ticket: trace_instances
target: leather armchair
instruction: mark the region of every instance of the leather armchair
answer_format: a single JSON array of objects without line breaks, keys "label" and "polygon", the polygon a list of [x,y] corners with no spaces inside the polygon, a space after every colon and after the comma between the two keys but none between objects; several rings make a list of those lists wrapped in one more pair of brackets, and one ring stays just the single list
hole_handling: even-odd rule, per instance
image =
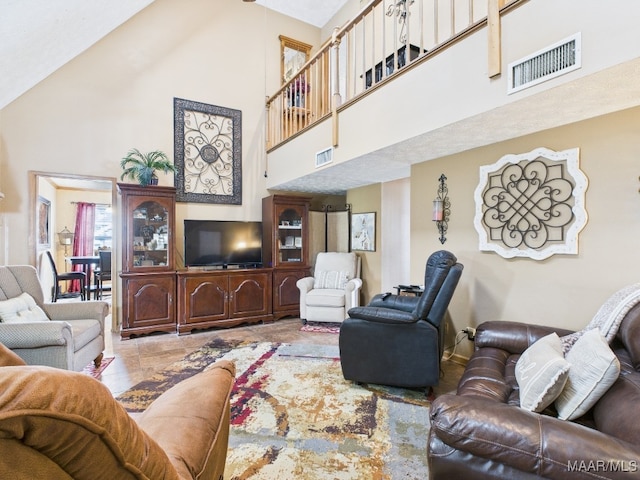
[{"label": "leather armchair", "polygon": [[296,284],[300,291],[300,316],[303,322],[309,321],[322,322],[343,322],[347,315],[347,311],[351,308],[360,305],[359,298],[362,281],[360,277],[360,259],[355,253],[323,252],[317,254],[314,270],[314,276],[300,279]]},{"label": "leather armchair", "polygon": [[553,407],[537,414],[520,408],[519,390],[515,375],[515,366],[521,354],[536,341],[553,332],[561,336],[572,332],[564,329],[505,321],[485,322],[476,329],[475,350],[459,382],[456,394],[448,394],[439,397],[432,403],[428,453],[430,478],[447,480],[453,478],[496,479],[636,479],[640,470],[640,424],[636,413],[640,398],[640,303],[626,314],[611,346],[621,365],[619,378],[586,415],[571,421],[557,419]]},{"label": "leather armchair", "polygon": [[89,301],[62,303],[44,303],[44,296],[39,280],[36,269],[29,265],[0,266],[0,300],[6,300],[20,296],[24,292],[29,294],[48,317],[47,321],[11,323],[0,322],[0,342],[18,354],[29,365],[45,365],[69,370],[80,371],[92,361],[98,366],[101,361],[105,345],[104,336],[104,322],[109,310],[108,303],[100,301]]},{"label": "leather armchair", "polygon": [[451,252],[439,250],[430,256],[426,264],[424,280],[424,293],[419,297],[393,295],[389,293],[376,295],[367,306],[353,308],[348,311],[349,317],[344,321],[340,331],[339,342],[342,371],[345,379],[360,382],[412,388],[433,386],[438,384],[440,372],[440,362],[443,352],[443,329],[441,324],[464,267]]},{"label": "leather armchair", "polygon": [[221,480],[225,468],[230,422],[230,396],[234,383],[235,367],[232,362],[221,360],[199,373],[177,384],[162,394],[136,420],[130,416],[102,383],[85,374],[41,366],[29,366],[0,343],[0,465],[0,478],[16,480],[42,479],[53,480],[136,479],[171,480],[204,479]]}]

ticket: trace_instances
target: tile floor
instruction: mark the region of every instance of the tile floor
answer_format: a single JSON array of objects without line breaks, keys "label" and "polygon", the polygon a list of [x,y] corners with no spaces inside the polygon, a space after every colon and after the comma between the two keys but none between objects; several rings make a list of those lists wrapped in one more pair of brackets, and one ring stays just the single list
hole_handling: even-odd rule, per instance
[{"label": "tile floor", "polygon": [[[115,356],[114,360],[103,373],[100,380],[110,389],[115,397],[134,385],[183,357],[216,337],[254,341],[337,345],[339,335],[329,333],[302,332],[300,318],[286,318],[272,323],[247,325],[224,329],[210,329],[179,336],[175,334],[161,333],[136,337],[126,340],[121,340],[119,334],[107,332],[105,356]],[[442,364],[443,374],[439,385],[434,390],[437,395],[454,390],[463,370],[463,366],[451,361],[447,361]],[[110,325],[109,319],[106,324]]]}]

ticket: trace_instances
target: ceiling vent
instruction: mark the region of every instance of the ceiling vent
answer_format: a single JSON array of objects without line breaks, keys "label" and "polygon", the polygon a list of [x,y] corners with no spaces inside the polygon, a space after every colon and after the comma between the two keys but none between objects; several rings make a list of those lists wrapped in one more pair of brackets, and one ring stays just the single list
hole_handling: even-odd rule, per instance
[{"label": "ceiling vent", "polygon": [[315,167],[318,168],[332,162],[333,158],[333,146],[323,150],[316,153],[315,163]]},{"label": "ceiling vent", "polygon": [[581,67],[581,34],[578,33],[542,50],[510,64],[508,68],[509,76],[508,95],[559,76]]}]

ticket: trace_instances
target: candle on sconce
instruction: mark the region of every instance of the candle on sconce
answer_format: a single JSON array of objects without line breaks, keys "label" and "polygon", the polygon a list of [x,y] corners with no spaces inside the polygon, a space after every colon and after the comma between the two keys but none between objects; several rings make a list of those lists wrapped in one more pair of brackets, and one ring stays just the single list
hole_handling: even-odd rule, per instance
[{"label": "candle on sconce", "polygon": [[433,208],[432,221],[436,221],[438,222],[443,220],[443,201],[439,199],[435,199],[433,202]]}]

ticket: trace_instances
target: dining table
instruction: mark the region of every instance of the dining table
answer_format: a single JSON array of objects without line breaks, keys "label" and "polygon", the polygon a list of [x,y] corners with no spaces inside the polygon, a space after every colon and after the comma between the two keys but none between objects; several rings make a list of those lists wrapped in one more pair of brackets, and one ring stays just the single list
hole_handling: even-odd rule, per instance
[{"label": "dining table", "polygon": [[95,255],[82,255],[78,256],[70,256],[66,257],[66,261],[72,265],[72,267],[78,265],[82,265],[82,270],[86,276],[84,298],[86,300],[90,299],[91,286],[92,276],[93,267],[99,265],[100,261],[100,257]]}]

